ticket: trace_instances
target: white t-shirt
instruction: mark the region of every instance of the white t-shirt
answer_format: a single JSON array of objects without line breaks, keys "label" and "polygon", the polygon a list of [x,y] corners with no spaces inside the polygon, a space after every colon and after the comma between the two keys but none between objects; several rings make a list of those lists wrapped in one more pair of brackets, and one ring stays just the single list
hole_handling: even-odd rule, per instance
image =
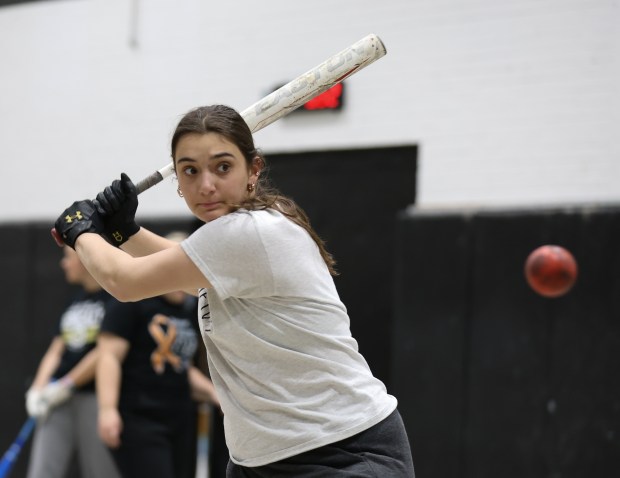
[{"label": "white t-shirt", "polygon": [[267,464],[355,435],[386,418],[396,407],[396,399],[387,393],[384,384],[373,376],[350,331],[349,318],[317,246],[308,233],[278,212],[270,209],[263,211],[237,211],[205,224],[181,244],[184,250],[213,286],[210,290],[201,290],[198,314],[203,337],[208,353],[210,373],[222,405],[226,440],[233,463],[251,467]]}]

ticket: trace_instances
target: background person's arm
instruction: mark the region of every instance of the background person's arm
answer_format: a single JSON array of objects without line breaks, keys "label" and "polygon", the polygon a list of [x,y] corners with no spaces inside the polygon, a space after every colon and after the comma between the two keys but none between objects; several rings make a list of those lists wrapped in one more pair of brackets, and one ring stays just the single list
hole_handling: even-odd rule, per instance
[{"label": "background person's arm", "polygon": [[98,405],[98,426],[99,436],[106,445],[112,448],[120,446],[120,437],[123,427],[123,423],[118,408],[120,393],[122,373],[122,364],[130,347],[130,343],[123,338],[102,331],[98,338],[99,357],[96,370],[96,386]]}]

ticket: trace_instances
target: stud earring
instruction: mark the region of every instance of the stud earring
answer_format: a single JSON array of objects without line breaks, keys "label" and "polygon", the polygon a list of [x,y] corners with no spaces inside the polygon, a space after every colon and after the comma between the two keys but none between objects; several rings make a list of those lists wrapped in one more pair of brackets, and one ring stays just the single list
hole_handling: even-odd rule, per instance
[{"label": "stud earring", "polygon": [[177,188],[177,193],[179,197],[184,197],[182,191],[181,192],[180,187]]},{"label": "stud earring", "polygon": [[255,188],[255,185],[253,183],[249,183],[247,186],[247,191],[249,192],[253,192]]}]

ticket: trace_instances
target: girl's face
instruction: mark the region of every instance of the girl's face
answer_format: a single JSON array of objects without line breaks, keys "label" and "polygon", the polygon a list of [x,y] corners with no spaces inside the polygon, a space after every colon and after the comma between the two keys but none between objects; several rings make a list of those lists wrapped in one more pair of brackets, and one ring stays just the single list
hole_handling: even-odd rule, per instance
[{"label": "girl's face", "polygon": [[182,137],[177,143],[174,160],[180,190],[188,206],[194,215],[203,221],[208,222],[231,212],[232,205],[239,204],[248,196],[248,184],[255,184],[259,170],[259,164],[258,157],[253,166],[248,168],[246,161],[238,147],[227,139],[217,133],[197,134],[191,133]]}]

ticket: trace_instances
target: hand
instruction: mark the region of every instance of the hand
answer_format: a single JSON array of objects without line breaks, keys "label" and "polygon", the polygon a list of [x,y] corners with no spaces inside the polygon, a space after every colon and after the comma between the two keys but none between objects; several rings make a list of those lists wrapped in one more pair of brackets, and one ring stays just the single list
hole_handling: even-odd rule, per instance
[{"label": "hand", "polygon": [[99,435],[102,441],[110,448],[116,448],[121,445],[120,437],[123,427],[123,421],[117,409],[113,407],[105,408],[107,407],[100,407],[99,411],[98,422]]},{"label": "hand", "polygon": [[29,416],[38,419],[45,419],[49,411],[49,406],[42,396],[41,389],[32,389],[32,388],[27,391],[26,396],[26,409]]},{"label": "hand", "polygon": [[135,214],[138,206],[137,189],[128,176],[122,172],[120,180],[114,180],[111,185],[107,187],[98,194],[94,202],[96,208],[103,219],[104,225],[104,236],[114,245],[119,246],[125,242],[133,235],[138,232],[140,228],[135,220]]},{"label": "hand", "polygon": [[76,201],[59,216],[55,223],[55,229],[66,245],[75,248],[75,243],[77,239],[82,233],[89,232],[100,234],[103,232],[103,221],[95,209],[93,201],[89,200],[83,200],[81,201]]},{"label": "hand", "polygon": [[46,402],[47,406],[51,409],[63,403],[71,397],[74,387],[73,381],[67,378],[63,378],[49,383],[41,391],[42,400]]}]

